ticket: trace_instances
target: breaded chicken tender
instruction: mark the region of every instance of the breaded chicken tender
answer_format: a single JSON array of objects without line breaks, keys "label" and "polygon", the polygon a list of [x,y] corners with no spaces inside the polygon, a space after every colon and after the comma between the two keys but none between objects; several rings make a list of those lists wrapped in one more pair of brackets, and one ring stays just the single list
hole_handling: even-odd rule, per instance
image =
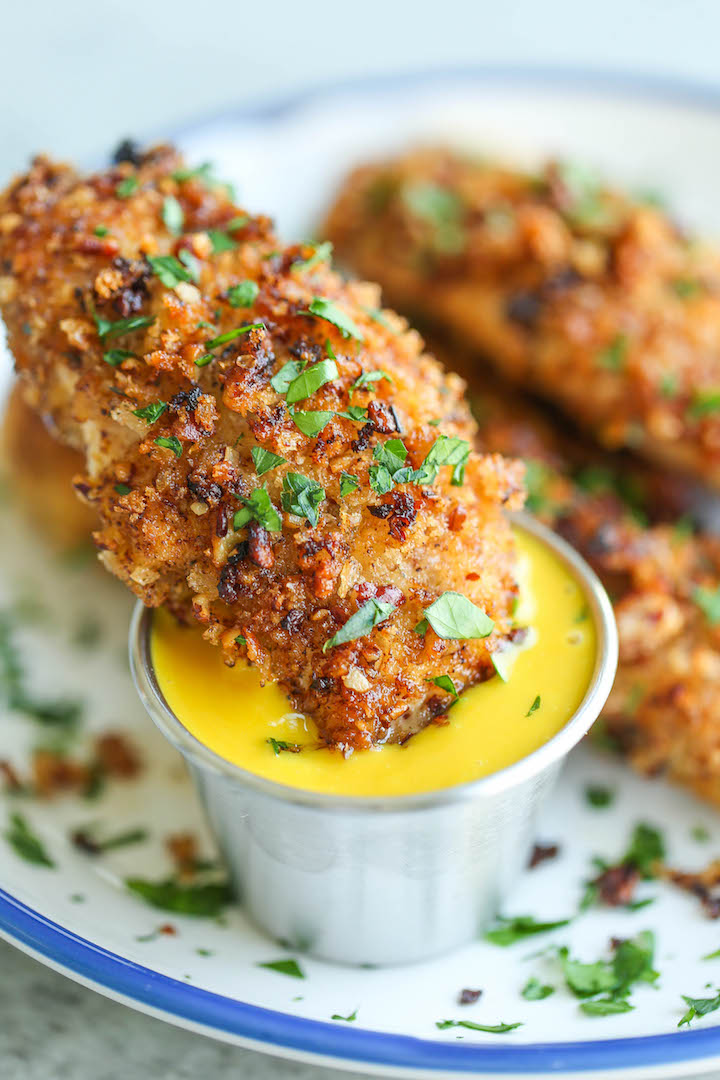
[{"label": "breaded chicken tender", "polygon": [[492,674],[491,653],[511,630],[516,589],[513,535],[502,510],[522,503],[522,465],[470,450],[475,431],[459,377],[447,376],[400,317],[378,310],[379,289],[369,284],[346,285],[330,268],[325,248],[280,246],[267,219],[248,217],[204,169],[190,170],[172,149],[158,148],[88,178],[42,157],[0,197],[0,307],[27,399],[86,460],[86,475],[75,486],[101,518],[95,539],[104,563],[148,605],[165,605],[181,619],[198,618],[208,639],[224,648],[230,663],[242,655],[285,689],[294,707],[314,717],[323,741],[346,751],[404,738],[447,710],[449,694],[430,680],[449,674],[458,692]]},{"label": "breaded chicken tender", "polygon": [[73,549],[90,542],[92,531],[97,525],[97,516],[88,505],[76,497],[72,480],[83,470],[84,461],[77,451],[59,443],[48,432],[39,416],[25,402],[19,385],[15,383],[8,399],[2,423],[2,463],[12,492],[26,515],[57,548]]},{"label": "breaded chicken tender", "polygon": [[578,549],[595,568],[611,595],[619,631],[620,661],[615,685],[594,734],[609,739],[640,773],[661,774],[720,806],[720,540],[707,534],[694,533],[686,518],[648,523],[642,519],[643,510],[667,512],[668,504],[658,500],[664,480],[644,473],[629,474],[625,465],[596,450],[594,460],[588,447],[574,443],[565,432],[559,431],[535,405],[497,383],[480,380],[470,384],[477,401],[480,423],[479,450],[521,456],[527,461],[528,507]]},{"label": "breaded chicken tender", "polygon": [[387,300],[404,313],[428,320],[464,346],[478,350],[507,379],[550,400],[609,449],[630,448],[649,459],[690,473],[716,488],[720,486],[720,253],[689,239],[663,211],[602,187],[594,177],[573,166],[552,163],[539,176],[495,166],[444,149],[427,149],[356,169],[347,179],[323,229],[341,261],[357,273],[380,282]]}]

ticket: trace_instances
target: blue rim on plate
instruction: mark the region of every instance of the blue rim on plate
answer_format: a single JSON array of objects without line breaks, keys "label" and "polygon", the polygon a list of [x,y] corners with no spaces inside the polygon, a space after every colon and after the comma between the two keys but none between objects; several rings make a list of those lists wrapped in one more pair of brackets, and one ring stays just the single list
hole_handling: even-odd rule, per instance
[{"label": "blue rim on plate", "polygon": [[[672,1033],[588,1041],[491,1045],[464,1045],[355,1028],[295,1016],[247,1003],[192,986],[135,963],[70,932],[0,889],[0,932],[16,943],[105,993],[121,996],[127,1004],[155,1011],[171,1022],[192,1024],[217,1037],[289,1057],[300,1056],[329,1064],[413,1072],[546,1075],[556,1073],[651,1069],[686,1064],[716,1064],[720,1058],[720,1025]],[[489,85],[572,89],[576,91],[614,97],[626,96],[720,112],[720,88],[661,76],[569,68],[488,66],[481,68],[452,68],[351,80],[306,90],[287,98],[244,108],[240,107],[194,121],[161,136],[179,141],[208,126],[231,122],[268,123],[325,96],[392,91],[444,80]]]},{"label": "blue rim on plate", "polygon": [[530,1075],[625,1068],[629,1069],[707,1060],[719,1051],[719,1026],[680,1033],[566,1043],[531,1043],[520,1046],[473,1046],[344,1027],[324,1021],[312,1020],[249,1004],[189,985],[123,958],[67,930],[0,890],[0,927],[16,941],[101,989],[124,997],[140,1007],[149,1006],[176,1022],[186,1020],[216,1033],[220,1038],[264,1044],[270,1050],[284,1055],[300,1054],[337,1062],[351,1062],[359,1067],[456,1072],[526,1073]]}]

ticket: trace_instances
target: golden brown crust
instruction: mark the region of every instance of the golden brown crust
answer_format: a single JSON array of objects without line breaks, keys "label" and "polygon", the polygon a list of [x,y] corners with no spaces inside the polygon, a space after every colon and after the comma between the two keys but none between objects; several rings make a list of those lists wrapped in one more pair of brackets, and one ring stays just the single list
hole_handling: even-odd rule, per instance
[{"label": "golden brown crust", "polygon": [[[193,612],[232,659],[246,650],[263,675],[284,685],[296,707],[313,714],[327,742],[349,749],[404,736],[446,708],[445,694],[426,680],[449,673],[460,690],[491,672],[489,651],[510,628],[515,585],[512,536],[501,509],[520,504],[522,468],[495,455],[470,454],[463,484],[454,487],[449,466],[428,479],[402,482],[380,495],[369,483],[377,448],[402,437],[409,466],[417,470],[439,437],[472,440],[475,431],[457,376],[445,376],[404,321],[390,312],[378,313],[379,289],[367,284],[346,285],[310,247],[280,248],[267,220],[243,216],[224,190],[186,172],[174,151],[158,147],[135,165],[125,163],[89,179],[41,158],[0,200],[0,304],[26,396],[85,457],[87,474],[77,487],[102,518],[96,537],[104,562],[148,604],[164,604],[184,619]],[[484,640],[449,640],[413,632],[426,607],[446,591],[461,592],[495,620],[495,634]],[[312,365],[333,358],[338,371],[297,409],[333,413],[327,425],[315,437],[302,433],[272,378],[290,361]],[[370,634],[323,652],[323,646],[360,607],[374,599],[396,610]],[[325,489],[315,526],[288,496],[288,473],[301,474]],[[234,525],[234,516],[263,487],[281,520],[281,531],[273,531],[272,516]],[[193,280],[164,283],[148,260],[159,255],[180,257]],[[250,455],[254,445],[288,460],[259,478]],[[329,300],[349,322],[350,335],[317,314]],[[244,325],[263,325],[211,347],[208,341]],[[133,331],[103,333],[117,320],[143,319]],[[250,302],[237,308],[234,286],[250,281]],[[357,490],[340,496],[341,473],[358,476]],[[352,388],[361,374],[381,370],[390,377]],[[160,402],[167,405],[151,422],[134,412]],[[352,408],[362,411],[360,422],[340,415]]]},{"label": "golden brown crust", "polygon": [[550,399],[609,448],[630,447],[653,460],[692,473],[713,486],[720,487],[720,255],[687,238],[659,209],[629,199],[568,168],[551,163],[540,177],[492,166],[441,149],[416,151],[387,162],[358,168],[345,183],[324,227],[340,258],[357,272],[380,282],[388,300],[404,312],[419,313],[464,344],[484,353],[505,377]]}]

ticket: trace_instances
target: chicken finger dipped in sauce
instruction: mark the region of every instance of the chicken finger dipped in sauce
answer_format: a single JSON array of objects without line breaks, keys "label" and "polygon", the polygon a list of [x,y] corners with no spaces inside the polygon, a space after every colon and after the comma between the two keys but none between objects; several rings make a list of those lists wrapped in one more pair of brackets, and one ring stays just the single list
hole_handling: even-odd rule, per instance
[{"label": "chicken finger dipped in sauce", "polygon": [[140,155],[130,147],[109,170],[89,177],[40,157],[0,198],[0,305],[26,397],[85,458],[86,474],[76,486],[101,519],[95,537],[102,561],[148,605],[164,605],[184,621],[194,615],[231,661],[245,656],[316,722],[323,741],[346,751],[403,739],[445,711],[447,697],[433,680],[450,675],[457,692],[492,675],[491,653],[512,630],[512,610],[517,591],[513,539],[502,510],[522,504],[522,466],[495,454],[479,455],[470,448],[475,432],[459,378],[446,375],[401,318],[379,308],[378,287],[344,283],[331,269],[325,247],[280,245],[266,218],[245,215],[205,169],[192,170],[166,146]]}]

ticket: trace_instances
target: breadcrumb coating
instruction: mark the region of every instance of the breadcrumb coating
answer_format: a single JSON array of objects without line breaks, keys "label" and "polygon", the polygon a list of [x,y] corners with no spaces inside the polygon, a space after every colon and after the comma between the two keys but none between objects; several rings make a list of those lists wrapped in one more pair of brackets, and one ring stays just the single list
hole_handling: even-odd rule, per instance
[{"label": "breadcrumb coating", "polygon": [[[402,318],[379,308],[379,289],[372,284],[345,284],[331,269],[323,248],[280,246],[267,219],[248,217],[203,169],[191,171],[171,148],[159,147],[88,178],[42,157],[0,197],[0,306],[26,399],[86,461],[75,487],[101,519],[94,537],[104,563],[148,605],[165,605],[181,619],[197,618],[231,661],[246,654],[264,677],[281,683],[294,707],[313,716],[326,743],[346,751],[408,736],[446,710],[448,694],[429,680],[448,674],[459,691],[491,675],[491,652],[510,631],[516,591],[513,536],[502,510],[522,505],[522,465],[470,450],[475,431],[459,377],[446,375]],[[424,621],[426,609],[449,594],[460,594],[494,622],[488,637],[443,636]]]},{"label": "breadcrumb coating", "polygon": [[549,400],[609,449],[628,448],[653,461],[694,475],[706,483],[720,488],[720,253],[685,234],[663,210],[604,187],[594,176],[576,166],[553,162],[536,176],[441,149],[423,149],[354,170],[343,186],[323,228],[341,260],[356,272],[379,281],[389,302],[405,313],[428,320],[463,346],[480,351],[506,379]]}]

